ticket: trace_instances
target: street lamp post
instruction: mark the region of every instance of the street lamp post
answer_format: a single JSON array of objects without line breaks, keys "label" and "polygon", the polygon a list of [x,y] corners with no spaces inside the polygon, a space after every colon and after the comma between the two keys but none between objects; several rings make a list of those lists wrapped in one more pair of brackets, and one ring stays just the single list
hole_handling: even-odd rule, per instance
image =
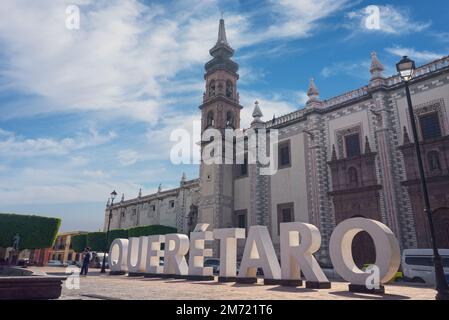
[{"label": "street lamp post", "polygon": [[449,300],[449,288],[445,276],[441,257],[438,251],[438,247],[436,241],[435,230],[430,202],[426,180],[422,157],[420,147],[417,129],[410,91],[409,86],[409,81],[413,78],[416,69],[414,61],[405,56],[401,60],[397,65],[397,69],[405,85],[410,121],[412,129],[417,158],[423,197],[425,208],[425,213],[428,219],[431,241],[434,257],[435,274],[437,295],[436,296],[436,300]]},{"label": "street lamp post", "polygon": [[[112,209],[115,197],[117,196],[117,194],[114,190],[110,195],[111,202],[109,208],[110,209],[109,213],[107,230],[106,235],[106,245],[108,244],[109,238],[110,225],[112,217]],[[106,263],[106,253],[105,251],[103,258],[102,264],[101,273],[105,273],[106,271],[105,265]]]}]

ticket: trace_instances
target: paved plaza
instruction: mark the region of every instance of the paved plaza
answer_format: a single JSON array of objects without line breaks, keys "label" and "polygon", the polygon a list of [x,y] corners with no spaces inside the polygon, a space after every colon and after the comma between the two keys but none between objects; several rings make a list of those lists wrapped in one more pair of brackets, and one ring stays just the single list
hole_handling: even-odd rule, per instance
[{"label": "paved plaza", "polygon": [[[386,295],[378,295],[356,294],[348,292],[348,284],[343,282],[333,282],[330,290],[314,290],[303,287],[294,288],[274,286],[264,286],[261,278],[258,285],[248,285],[231,283],[221,284],[212,281],[204,282],[169,279],[153,279],[140,277],[132,278],[125,276],[113,276],[100,274],[98,269],[93,269],[88,276],[80,278],[80,288],[70,290],[64,284],[61,299],[67,300],[78,299],[88,300],[95,299],[105,300],[114,299],[125,299],[148,300],[158,299],[171,300],[217,300],[224,299],[231,300],[235,299],[252,300],[315,300],[319,299],[330,300],[364,299],[413,300],[425,300],[434,299],[435,291],[431,288],[413,284],[402,284],[386,285]],[[61,268],[34,268],[52,274],[63,274],[65,269]]]}]

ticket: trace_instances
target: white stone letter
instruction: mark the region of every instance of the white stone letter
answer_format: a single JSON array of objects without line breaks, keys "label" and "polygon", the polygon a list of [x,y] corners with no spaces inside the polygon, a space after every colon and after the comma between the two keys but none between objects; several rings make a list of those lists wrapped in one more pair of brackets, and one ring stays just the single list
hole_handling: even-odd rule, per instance
[{"label": "white stone letter", "polygon": [[213,231],[215,239],[220,240],[220,264],[219,277],[236,277],[236,267],[237,243],[237,239],[245,239],[245,229],[239,228],[226,228],[224,229],[216,229]]},{"label": "white stone letter", "polygon": [[190,240],[189,263],[189,275],[198,276],[213,276],[213,271],[212,267],[204,267],[204,257],[212,257],[212,249],[205,249],[205,242],[213,240],[213,231],[206,231],[209,225],[210,224],[197,224],[193,232],[190,233]]},{"label": "white stone letter", "polygon": [[318,263],[313,255],[315,252],[319,250],[321,243],[321,236],[318,228],[310,224],[298,222],[294,222],[290,223],[280,223],[280,230],[281,262],[282,280],[300,280],[300,272],[302,271],[307,281],[318,282],[329,282]]},{"label": "white stone letter", "polygon": [[129,238],[128,253],[128,258],[127,256],[128,264],[128,272],[132,273],[145,272],[146,266],[146,259],[148,248],[148,237],[143,236],[139,238],[134,237]]},{"label": "white stone letter", "polygon": [[127,266],[128,244],[129,243],[128,239],[115,239],[111,244],[109,253],[108,257],[110,270],[113,272],[128,272]]},{"label": "white stone letter", "polygon": [[256,277],[257,272],[257,268],[262,268],[264,273],[264,278],[269,279],[281,279],[281,270],[268,230],[266,226],[251,226],[249,230],[248,237],[246,241],[244,252],[238,276],[240,278],[245,278],[247,277],[252,278]]},{"label": "white stone letter", "polygon": [[165,236],[165,241],[164,268],[164,273],[170,275],[174,274],[179,275],[188,275],[188,266],[186,261],[185,256],[189,250],[189,239],[187,235],[181,234],[169,234]]},{"label": "white stone letter", "polygon": [[359,232],[366,231],[371,237],[375,245],[376,257],[375,265],[379,268],[380,282],[385,283],[392,279],[399,268],[400,262],[400,250],[398,242],[392,231],[387,226],[380,222],[364,218],[353,218],[344,221],[337,226],[332,234],[330,241],[330,257],[335,270],[344,279],[355,285],[366,285],[366,280],[372,273],[363,271],[358,268],[355,263],[352,254],[352,243],[354,238]]},{"label": "white stone letter", "polygon": [[148,249],[146,267],[146,273],[153,274],[160,274],[164,273],[164,267],[160,265],[160,258],[164,256],[164,250],[161,250],[161,244],[165,242],[165,236],[161,235],[148,236]]}]

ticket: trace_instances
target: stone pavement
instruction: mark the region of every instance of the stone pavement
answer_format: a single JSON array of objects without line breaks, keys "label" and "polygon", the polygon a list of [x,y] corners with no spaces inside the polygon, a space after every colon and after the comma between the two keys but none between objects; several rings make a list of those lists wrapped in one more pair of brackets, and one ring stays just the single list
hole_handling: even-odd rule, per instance
[{"label": "stone pavement", "polygon": [[[235,299],[252,300],[321,300],[373,299],[402,300],[425,300],[434,299],[435,291],[431,288],[414,284],[401,283],[386,286],[386,295],[378,295],[356,294],[348,292],[348,284],[344,282],[333,282],[330,290],[314,290],[303,287],[294,288],[274,286],[263,286],[261,278],[258,285],[248,285],[231,283],[221,284],[212,281],[204,282],[170,279],[130,278],[126,276],[113,276],[100,274],[98,269],[93,269],[88,276],[80,278],[80,289],[70,291],[64,284],[61,299],[124,299],[147,300],[159,299],[174,300],[178,299],[195,300],[217,300],[226,299],[231,300]],[[64,268],[35,268],[51,274],[59,274],[64,273]]]}]

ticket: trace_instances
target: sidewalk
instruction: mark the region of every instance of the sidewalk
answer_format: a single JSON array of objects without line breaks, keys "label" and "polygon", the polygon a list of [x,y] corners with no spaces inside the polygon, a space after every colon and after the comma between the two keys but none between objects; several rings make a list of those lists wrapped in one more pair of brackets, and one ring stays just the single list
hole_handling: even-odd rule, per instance
[{"label": "sidewalk", "polygon": [[[159,299],[170,300],[178,299],[195,300],[219,300],[223,299],[264,300],[343,300],[351,299],[374,300],[382,299],[391,300],[434,300],[436,291],[428,287],[403,283],[386,286],[386,295],[377,295],[357,294],[348,292],[348,284],[344,282],[332,282],[332,289],[320,290],[314,290],[301,287],[296,288],[273,286],[263,286],[261,278],[258,285],[248,285],[231,283],[221,284],[212,281],[200,282],[170,279],[130,278],[126,276],[111,276],[107,274],[101,274],[99,269],[92,269],[87,277],[80,277],[80,289],[68,290],[64,284],[61,299],[118,299],[155,300]],[[35,268],[50,274],[60,274],[65,272],[65,268]]]}]

